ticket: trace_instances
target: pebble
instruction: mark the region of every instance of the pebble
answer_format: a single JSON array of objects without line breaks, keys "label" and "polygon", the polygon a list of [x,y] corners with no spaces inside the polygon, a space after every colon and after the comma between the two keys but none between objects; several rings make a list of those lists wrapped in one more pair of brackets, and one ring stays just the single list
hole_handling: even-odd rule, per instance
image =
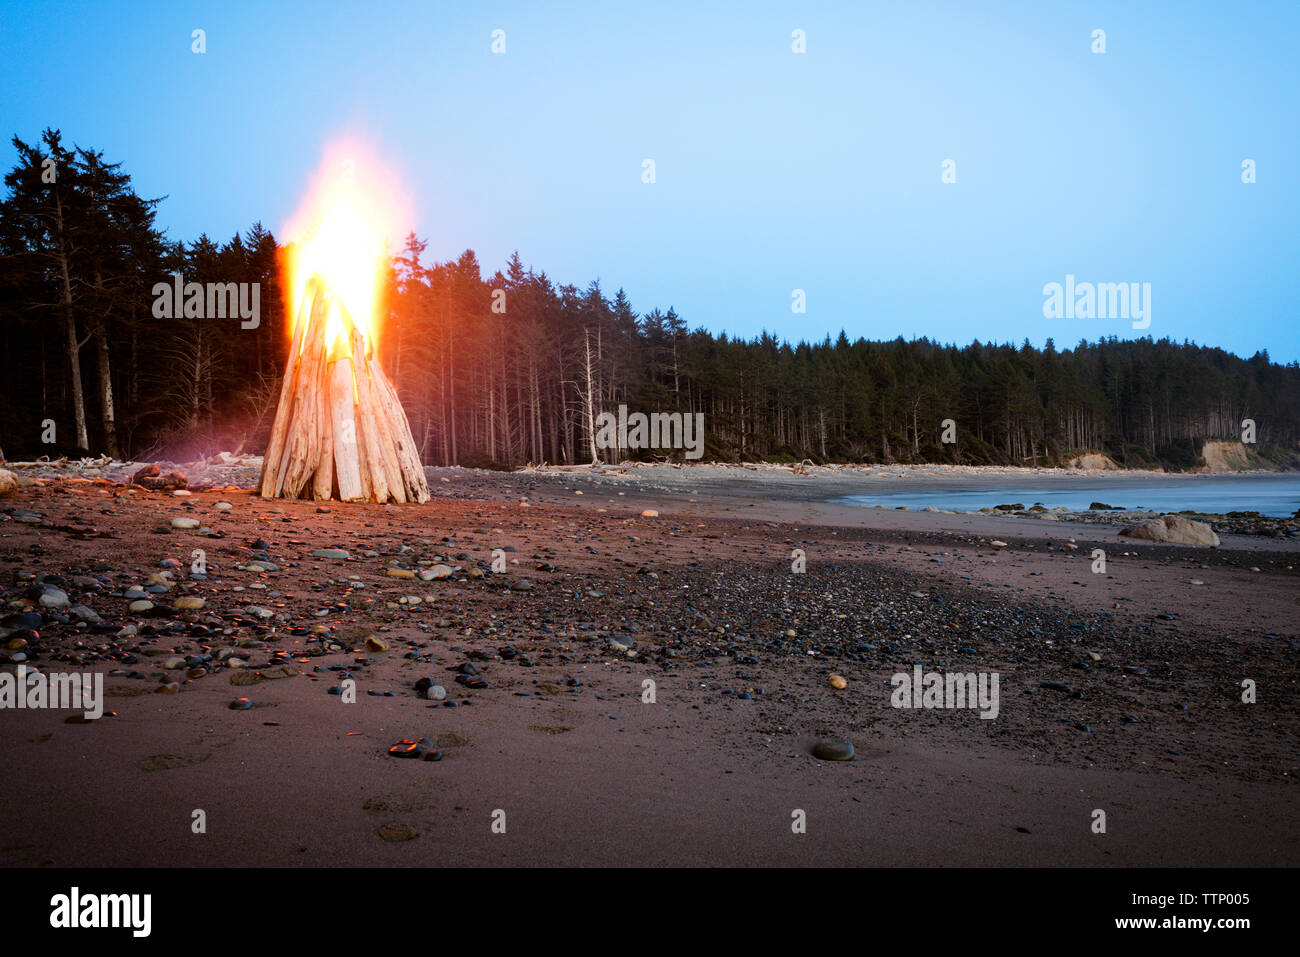
[{"label": "pebble", "polygon": [[57,609],[66,608],[70,606],[71,602],[67,594],[63,590],[51,586],[47,586],[40,596],[39,601],[42,607]]},{"label": "pebble", "polygon": [[453,569],[447,565],[439,563],[427,569],[421,570],[419,574],[420,579],[425,581],[440,580],[451,577],[453,573]]},{"label": "pebble", "polygon": [[821,760],[834,761],[848,761],[854,758],[854,748],[851,742],[844,739],[827,739],[818,742],[813,748],[813,755]]},{"label": "pebble", "polygon": [[311,557],[331,559],[351,559],[350,551],[342,549],[321,549],[310,552]]},{"label": "pebble", "polygon": [[415,573],[408,569],[389,566],[384,573],[389,577],[405,579],[411,579],[415,577]]},{"label": "pebble", "polygon": [[658,517],[659,515],[658,511],[654,509],[646,509],[641,512],[641,516],[644,517],[651,518]]},{"label": "pebble", "polygon": [[829,682],[832,687],[838,690],[842,690],[846,688],[847,682],[845,678],[837,674],[833,674],[829,676]]},{"label": "pebble", "polygon": [[206,603],[203,598],[195,596],[184,596],[177,599],[174,604],[174,607],[179,610],[196,610],[204,608]]},{"label": "pebble", "polygon": [[128,608],[133,613],[141,613],[150,611],[154,608],[154,604],[148,600],[142,599],[131,602]]},{"label": "pebble", "polygon": [[200,521],[190,518],[175,518],[171,520],[171,527],[178,529],[195,529],[200,527]]},{"label": "pebble", "polygon": [[223,501],[215,504],[214,507],[216,510],[223,511],[231,510],[233,507],[232,503]]},{"label": "pebble", "polygon": [[231,701],[228,707],[232,710],[247,710],[252,708],[252,703],[250,699],[241,697]]},{"label": "pebble", "polygon": [[445,688],[440,685],[431,685],[424,689],[424,697],[429,700],[445,700],[447,692]]}]

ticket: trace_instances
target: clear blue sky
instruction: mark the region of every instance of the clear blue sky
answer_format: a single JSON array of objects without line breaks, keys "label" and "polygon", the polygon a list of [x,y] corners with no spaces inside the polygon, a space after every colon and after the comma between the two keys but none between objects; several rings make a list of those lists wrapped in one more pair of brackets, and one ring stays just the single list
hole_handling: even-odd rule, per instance
[{"label": "clear blue sky", "polygon": [[[689,324],[749,337],[766,328],[785,338],[928,336],[944,342],[1096,339],[1150,334],[1215,345],[1246,355],[1265,347],[1276,361],[1300,360],[1300,168],[1300,4],[1292,2],[1156,3],[665,3],[205,3],[0,3],[0,162],[12,167],[11,134],[33,142],[47,125],[125,165],[143,196],[167,195],[158,219],[171,238],[226,237],[258,220],[281,231],[331,136],[359,129],[402,174],[415,204],[411,218],[438,260],[472,247],[489,273],[514,251],[557,281],[625,288],[638,311],[673,305]],[[1124,319],[1044,319],[1042,287],[1070,273],[1082,281],[1152,283],[1152,326],[1140,334]],[[192,29],[206,30],[207,54],[191,53]],[[1258,183],[1240,182],[1244,158],[1256,160]],[[490,52],[492,30],[506,30],[506,54]],[[794,288],[806,290],[807,314],[791,313]],[[807,54],[791,53],[793,29],[806,31]],[[1091,53],[1093,29],[1106,30],[1106,54]],[[656,160],[657,183],[641,183],[644,158]],[[956,161],[957,183],[940,182],[943,160]]]}]

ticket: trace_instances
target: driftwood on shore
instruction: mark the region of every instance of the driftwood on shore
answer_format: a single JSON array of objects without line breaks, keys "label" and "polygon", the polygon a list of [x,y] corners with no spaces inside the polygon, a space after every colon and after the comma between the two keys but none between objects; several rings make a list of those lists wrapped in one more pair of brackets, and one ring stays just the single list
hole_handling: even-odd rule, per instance
[{"label": "driftwood on shore", "polygon": [[[382,502],[426,502],[429,498],[427,482],[407,419],[397,396],[364,335],[341,302],[326,293],[322,282],[310,280],[298,315],[275,418],[258,487],[263,498],[303,498]],[[332,311],[341,331],[330,341],[326,341]]]}]

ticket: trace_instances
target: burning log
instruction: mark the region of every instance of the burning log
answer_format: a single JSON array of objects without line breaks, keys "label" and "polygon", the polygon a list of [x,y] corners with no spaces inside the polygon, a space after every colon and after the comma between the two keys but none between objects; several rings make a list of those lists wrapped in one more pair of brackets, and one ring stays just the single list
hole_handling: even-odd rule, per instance
[{"label": "burning log", "polygon": [[428,486],[405,413],[366,336],[354,322],[339,297],[330,295],[320,277],[309,278],[295,324],[278,406],[259,482],[262,498],[312,498],[316,500],[428,502]]}]

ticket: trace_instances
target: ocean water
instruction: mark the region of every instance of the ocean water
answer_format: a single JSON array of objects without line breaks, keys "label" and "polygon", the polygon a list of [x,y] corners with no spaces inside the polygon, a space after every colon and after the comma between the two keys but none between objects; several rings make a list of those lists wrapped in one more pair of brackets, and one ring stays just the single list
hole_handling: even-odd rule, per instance
[{"label": "ocean water", "polygon": [[1065,507],[1071,510],[1086,510],[1093,501],[1124,508],[1169,512],[1188,510],[1211,513],[1252,510],[1271,517],[1292,517],[1300,507],[1300,473],[1260,474],[1137,476],[1112,473],[1094,476],[1071,476],[1065,473],[1041,477],[979,475],[918,477],[876,484],[864,481],[865,491],[839,500],[852,505],[918,508],[933,506],[944,510],[969,511],[1005,504],[1041,505],[1047,508]]}]

